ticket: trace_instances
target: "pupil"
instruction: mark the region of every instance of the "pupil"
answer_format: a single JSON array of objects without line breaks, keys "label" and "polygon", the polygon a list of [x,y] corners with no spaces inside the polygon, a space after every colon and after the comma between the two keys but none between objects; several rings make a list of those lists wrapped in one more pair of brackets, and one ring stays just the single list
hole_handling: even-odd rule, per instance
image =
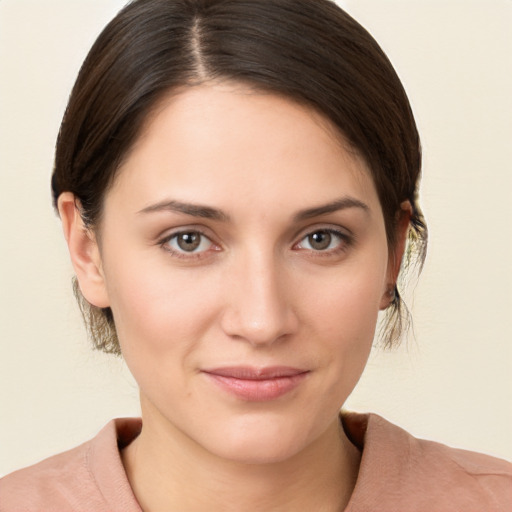
[{"label": "pupil", "polygon": [[323,250],[329,247],[332,238],[330,233],[323,231],[319,231],[309,236],[309,242],[311,246],[315,249],[319,250]]},{"label": "pupil", "polygon": [[190,232],[192,233],[184,233],[179,236],[177,242],[180,248],[184,250],[189,252],[195,250],[199,246],[200,242],[200,235],[197,233]]}]

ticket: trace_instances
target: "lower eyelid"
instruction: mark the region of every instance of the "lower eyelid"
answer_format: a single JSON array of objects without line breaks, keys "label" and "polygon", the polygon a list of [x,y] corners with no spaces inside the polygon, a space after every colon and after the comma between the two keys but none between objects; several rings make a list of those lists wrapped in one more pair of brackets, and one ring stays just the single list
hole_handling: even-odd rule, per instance
[{"label": "lower eyelid", "polygon": [[196,229],[185,229],[171,233],[164,237],[159,240],[158,245],[159,245],[169,252],[182,255],[189,255],[189,256],[201,254],[207,251],[208,249],[198,252],[194,253],[194,252],[181,251],[173,248],[168,245],[174,239],[183,234],[190,233],[195,233],[199,235],[204,239],[208,240],[209,244],[215,247],[215,244],[208,235]]},{"label": "lower eyelid", "polygon": [[[322,232],[328,233],[335,237],[339,240],[339,244],[346,247],[352,244],[353,240],[353,237],[343,232],[334,229],[324,228],[311,231],[302,236],[299,241],[296,245],[315,233]],[[323,253],[327,253],[341,249],[337,247],[333,249],[321,250],[316,251],[312,249],[304,249],[306,250],[310,250],[313,252]]]}]

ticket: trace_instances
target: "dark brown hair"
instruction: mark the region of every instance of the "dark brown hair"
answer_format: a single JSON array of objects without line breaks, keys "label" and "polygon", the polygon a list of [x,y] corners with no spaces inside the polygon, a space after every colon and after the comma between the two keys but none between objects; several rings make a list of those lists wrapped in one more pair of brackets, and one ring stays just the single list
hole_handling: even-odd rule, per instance
[{"label": "dark brown hair", "polygon": [[[422,264],[426,247],[426,227],[416,200],[421,163],[420,142],[412,112],[402,85],[389,60],[369,33],[331,0],[133,0],[104,29],[86,58],[73,89],[58,137],[52,187],[54,205],[63,191],[74,193],[85,224],[93,230],[101,219],[103,199],[119,168],[140,133],[145,121],[162,98],[172,90],[209,81],[226,80],[245,83],[256,89],[280,94],[312,107],[324,115],[337,127],[344,138],[366,161],[376,186],[384,216],[389,247],[394,247],[397,219],[402,201],[409,200],[413,208],[405,264],[414,256]],[[75,290],[90,334],[96,347],[108,352],[120,353],[112,310],[96,308],[85,301],[75,281]],[[397,289],[389,310],[384,342],[389,346],[399,337],[405,316],[400,296]]]}]

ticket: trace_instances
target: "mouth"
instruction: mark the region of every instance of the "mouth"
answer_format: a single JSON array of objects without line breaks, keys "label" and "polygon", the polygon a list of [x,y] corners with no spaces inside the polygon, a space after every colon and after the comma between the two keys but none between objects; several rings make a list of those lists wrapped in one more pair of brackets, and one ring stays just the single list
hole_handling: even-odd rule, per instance
[{"label": "mouth", "polygon": [[254,401],[259,402],[275,400],[289,393],[295,389],[306,379],[310,372],[306,370],[292,367],[278,366],[258,368],[243,366],[236,366],[232,367],[224,367],[202,370],[202,372],[209,380],[220,388],[225,392],[245,401]]}]

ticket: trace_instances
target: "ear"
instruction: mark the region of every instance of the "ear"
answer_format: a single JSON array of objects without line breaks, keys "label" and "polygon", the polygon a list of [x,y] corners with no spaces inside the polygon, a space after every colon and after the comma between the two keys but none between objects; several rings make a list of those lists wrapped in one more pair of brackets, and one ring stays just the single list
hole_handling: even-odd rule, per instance
[{"label": "ear", "polygon": [[63,192],[58,199],[58,208],[62,224],[63,233],[67,243],[72,263],[82,294],[89,303],[97,307],[103,308],[110,306],[103,272],[100,252],[96,237],[91,229],[87,228],[84,223],[79,210],[79,202],[72,192]]},{"label": "ear", "polygon": [[412,208],[411,204],[408,200],[401,203],[399,212],[397,214],[395,241],[394,247],[391,247],[389,253],[387,277],[387,286],[382,298],[380,308],[385,309],[393,302],[395,294],[395,288],[400,268],[406,245],[411,216],[412,216]]}]

